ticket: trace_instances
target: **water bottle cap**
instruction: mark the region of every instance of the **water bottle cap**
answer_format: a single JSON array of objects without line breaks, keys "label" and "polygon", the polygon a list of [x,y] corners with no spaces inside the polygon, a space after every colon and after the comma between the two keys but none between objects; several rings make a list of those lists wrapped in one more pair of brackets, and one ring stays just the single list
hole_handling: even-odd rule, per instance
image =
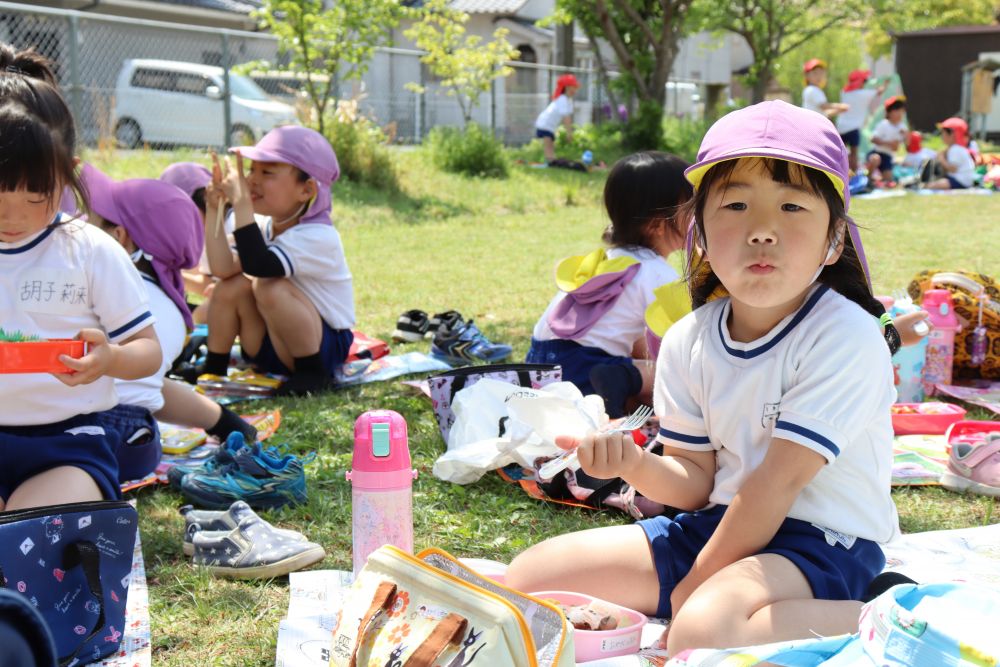
[{"label": "water bottle cap", "polygon": [[391,410],[377,410],[364,413],[355,422],[352,468],[355,473],[388,473],[403,470],[411,470],[411,459],[408,447],[407,426],[402,416]]}]

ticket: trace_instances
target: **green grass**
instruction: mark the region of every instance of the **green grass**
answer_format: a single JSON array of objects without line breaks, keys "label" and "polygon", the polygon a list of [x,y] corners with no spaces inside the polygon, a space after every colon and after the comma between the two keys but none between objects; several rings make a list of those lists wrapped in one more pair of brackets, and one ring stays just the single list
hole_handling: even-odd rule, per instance
[{"label": "green grass", "polygon": [[[603,175],[515,167],[507,181],[473,180],[437,172],[418,151],[396,153],[404,194],[393,197],[345,182],[334,185],[334,212],[354,278],[359,329],[387,340],[399,313],[412,307],[434,312],[453,308],[474,319],[489,337],[514,344],[516,358],[524,358],[533,324],[553,294],[552,268],[559,258],[595,248],[606,221],[600,207]],[[430,467],[443,449],[428,401],[389,381],[306,400],[283,400],[249,406],[252,410],[275,405],[283,410],[283,424],[274,439],[301,451],[318,450],[320,458],[308,469],[310,501],[307,506],[266,515],[275,524],[300,530],[329,550],[323,568],[351,568],[351,496],[343,472],[350,466],[353,420],[367,409],[386,408],[400,412],[408,421],[413,459],[421,474],[414,487],[415,548],[437,546],[458,555],[508,559],[540,539],[563,532],[625,522],[621,514],[567,509],[534,501],[493,474],[470,486],[456,486],[433,479]],[[278,623],[287,609],[288,591],[286,581],[238,583],[212,579],[192,568],[181,554],[181,497],[166,489],[137,491],[149,583],[155,664],[168,666],[213,665],[273,665]],[[854,203],[852,213],[861,226],[878,293],[904,288],[911,275],[924,268],[967,268],[997,275],[998,271],[1000,197],[911,197]],[[894,492],[904,532],[982,525],[996,521],[993,500],[932,489],[913,489]],[[171,160],[204,159],[204,155],[140,152],[88,156],[115,177],[155,177]],[[394,348],[426,351],[426,343]]]}]

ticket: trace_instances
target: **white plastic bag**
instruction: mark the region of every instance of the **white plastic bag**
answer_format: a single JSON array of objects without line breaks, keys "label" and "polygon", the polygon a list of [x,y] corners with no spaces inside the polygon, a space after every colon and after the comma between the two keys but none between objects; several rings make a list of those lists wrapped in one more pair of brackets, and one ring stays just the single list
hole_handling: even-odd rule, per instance
[{"label": "white plastic bag", "polygon": [[572,435],[580,437],[601,427],[607,420],[602,399],[596,395],[584,397],[576,386],[568,382],[558,382],[539,389],[526,388],[494,380],[484,379],[456,393],[453,405],[455,421],[449,434],[448,449],[434,464],[433,474],[440,479],[462,484],[474,482],[487,472],[514,463],[531,468],[538,457],[551,457],[560,452],[553,442],[557,435]]}]

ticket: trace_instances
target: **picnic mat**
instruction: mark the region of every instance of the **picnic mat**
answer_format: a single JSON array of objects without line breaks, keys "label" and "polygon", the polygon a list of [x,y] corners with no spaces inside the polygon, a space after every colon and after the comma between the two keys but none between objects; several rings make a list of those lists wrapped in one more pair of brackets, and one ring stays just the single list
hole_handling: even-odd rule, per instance
[{"label": "picnic mat", "polygon": [[972,187],[974,188],[943,190],[934,190],[925,188],[917,189],[905,189],[901,188],[885,189],[876,189],[867,193],[852,195],[852,199],[882,199],[906,196],[907,194],[926,195],[959,196],[991,196],[995,191],[986,188]]},{"label": "picnic mat", "polygon": [[966,386],[962,386],[938,384],[935,385],[936,390],[975,406],[987,409],[1000,415],[1000,382],[984,380],[977,380]]},{"label": "picnic mat", "polygon": [[140,538],[137,534],[130,577],[124,629],[109,628],[111,633],[118,631],[122,633],[120,648],[118,653],[92,665],[96,667],[151,667],[151,639],[147,584]]},{"label": "picnic mat", "polygon": [[944,435],[906,435],[894,437],[894,458],[892,472],[892,486],[915,486],[940,485],[939,477],[946,470],[948,458],[947,440]]},{"label": "picnic mat", "polygon": [[452,367],[445,362],[431,357],[420,352],[409,352],[399,355],[392,354],[373,360],[359,360],[345,364],[335,375],[337,382],[343,386],[347,386],[387,380],[408,374],[448,370]]}]

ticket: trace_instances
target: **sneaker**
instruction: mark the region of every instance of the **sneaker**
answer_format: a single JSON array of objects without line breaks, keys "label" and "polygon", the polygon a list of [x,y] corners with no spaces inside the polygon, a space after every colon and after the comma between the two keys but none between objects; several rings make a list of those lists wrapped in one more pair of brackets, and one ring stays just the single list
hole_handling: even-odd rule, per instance
[{"label": "sneaker", "polygon": [[192,540],[193,563],[206,568],[214,575],[242,579],[279,577],[321,561],[326,556],[322,546],[305,540],[291,539],[251,512],[242,518],[231,531],[203,531],[195,533]]},{"label": "sneaker", "polygon": [[424,337],[432,340],[439,333],[450,335],[463,326],[464,326],[464,320],[461,314],[454,310],[450,310],[440,313],[434,314],[429,321],[428,330]]},{"label": "sneaker", "polygon": [[205,462],[196,464],[182,464],[174,465],[167,470],[167,477],[170,485],[179,490],[183,479],[188,474],[198,472],[198,473],[211,474],[224,467],[232,465],[235,461],[235,453],[246,446],[245,439],[242,432],[234,431],[227,438]]},{"label": "sneaker", "polygon": [[315,458],[315,453],[303,458],[288,454],[280,459],[263,449],[256,443],[235,452],[233,464],[206,473],[194,472],[188,474],[181,480],[181,492],[194,504],[211,509],[226,509],[235,501],[242,500],[255,509],[268,509],[305,503],[307,499],[304,465]]},{"label": "sneaker", "polygon": [[[183,553],[187,556],[192,556],[194,552],[193,539],[194,535],[200,532],[229,532],[236,528],[242,519],[251,516],[259,518],[245,501],[236,501],[226,511],[196,510],[190,505],[186,505],[180,508],[180,513],[185,517],[185,531],[183,539]],[[306,541],[305,536],[296,531],[280,529],[272,526],[265,521],[264,523],[271,527],[274,532],[291,541]]]},{"label": "sneaker", "polygon": [[973,492],[1000,498],[1000,434],[991,434],[982,444],[956,443],[952,446],[946,471],[941,475],[940,482],[944,487],[957,492]]},{"label": "sneaker", "polygon": [[429,329],[430,323],[426,312],[419,310],[409,310],[400,315],[397,321],[396,328],[392,333],[392,340],[396,342],[418,342],[423,340]]},{"label": "sneaker", "polygon": [[493,363],[508,358],[512,352],[511,346],[503,344],[495,344],[491,342],[478,330],[473,321],[471,319],[453,334],[440,333],[435,336],[431,346],[430,356],[446,361],[451,364],[463,364],[481,362]]}]

